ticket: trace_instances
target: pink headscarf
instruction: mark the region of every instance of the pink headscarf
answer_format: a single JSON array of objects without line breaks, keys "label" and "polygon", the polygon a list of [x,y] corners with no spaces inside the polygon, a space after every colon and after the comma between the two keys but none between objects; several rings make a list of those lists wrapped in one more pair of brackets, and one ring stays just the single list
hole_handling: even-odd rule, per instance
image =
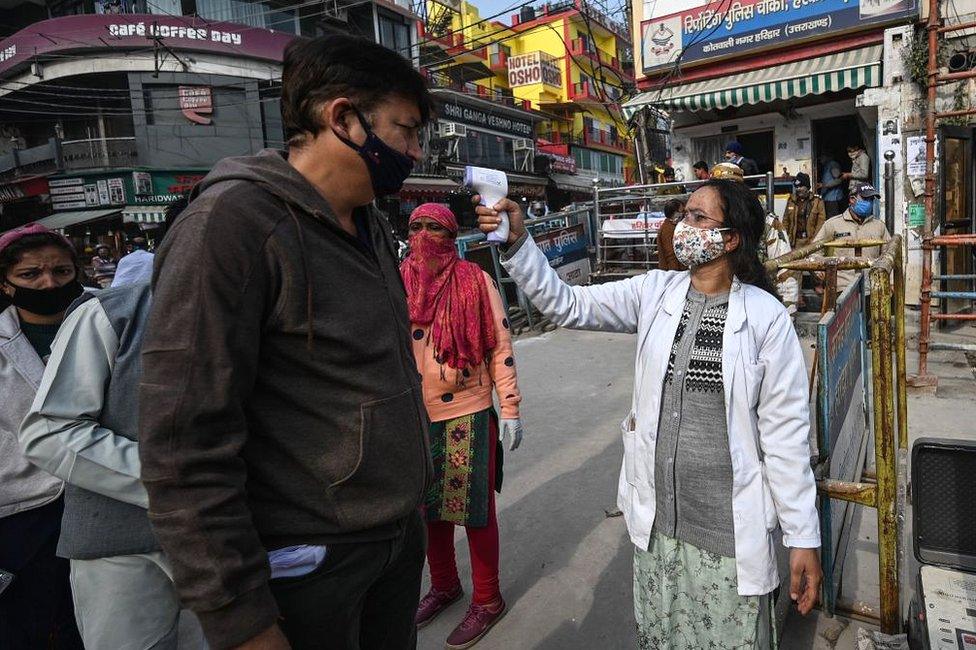
[{"label": "pink headscarf", "polygon": [[29,223],[8,231],[0,235],[0,252],[18,240],[24,237],[37,234],[49,233],[54,232],[39,223]]},{"label": "pink headscarf", "polygon": [[[410,236],[411,253],[400,268],[406,289],[411,322],[421,326],[430,325],[435,355],[438,362],[459,370],[476,367],[485,361],[497,344],[489,294],[483,272],[478,265],[459,259],[453,238],[434,237],[426,229]],[[458,232],[458,225],[454,214],[445,205],[429,203],[418,206],[410,216],[410,224],[426,216],[454,234]]]}]

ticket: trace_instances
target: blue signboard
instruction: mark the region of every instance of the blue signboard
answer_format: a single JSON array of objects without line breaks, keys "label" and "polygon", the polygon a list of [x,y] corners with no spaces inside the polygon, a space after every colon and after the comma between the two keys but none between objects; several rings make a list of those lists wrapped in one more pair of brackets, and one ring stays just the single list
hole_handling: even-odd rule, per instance
[{"label": "blue signboard", "polygon": [[659,17],[645,17],[641,24],[641,46],[643,71],[650,72],[673,65],[680,54],[682,64],[739,54],[752,50],[782,46],[806,40],[821,39],[828,35],[857,30],[915,17],[918,13],[918,0],[733,0],[715,0],[707,4]]},{"label": "blue signboard", "polygon": [[[817,401],[818,409],[818,441],[821,457],[828,460],[828,478],[856,483],[861,479],[866,454],[868,426],[865,399],[866,366],[865,307],[864,277],[860,275],[841,295],[834,310],[826,314],[818,325],[818,344],[819,366]],[[822,543],[821,558],[824,575],[825,608],[833,614],[846,552],[845,532],[849,529],[854,510],[849,502],[821,497],[820,508]]]}]

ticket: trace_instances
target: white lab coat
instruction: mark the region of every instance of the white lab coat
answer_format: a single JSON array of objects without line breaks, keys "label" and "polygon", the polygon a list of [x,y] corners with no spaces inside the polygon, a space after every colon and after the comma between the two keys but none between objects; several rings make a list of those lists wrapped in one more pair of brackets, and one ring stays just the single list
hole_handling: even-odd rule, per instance
[{"label": "white lab coat", "polygon": [[[788,312],[776,298],[761,289],[736,281],[731,292],[723,342],[723,376],[729,440],[733,474],[732,502],[739,595],[763,595],[779,586],[773,535],[779,524],[786,547],[816,548],[821,545],[814,476],[810,464],[808,387],[802,351]],[[618,484],[618,507],[623,511],[632,543],[647,550],[655,515],[655,449],[661,406],[663,381],[670,352],[690,284],[690,273],[655,271],[621,281],[576,288],[563,283],[530,237],[502,263],[537,308],[559,325],[572,328],[638,334],[633,407],[621,426],[625,454]]]}]

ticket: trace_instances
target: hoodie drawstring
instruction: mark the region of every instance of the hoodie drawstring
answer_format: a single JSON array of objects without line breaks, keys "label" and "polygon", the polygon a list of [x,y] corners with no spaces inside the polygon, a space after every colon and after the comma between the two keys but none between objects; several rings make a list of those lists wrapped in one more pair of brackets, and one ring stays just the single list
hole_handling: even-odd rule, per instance
[{"label": "hoodie drawstring", "polygon": [[306,284],[306,307],[307,329],[307,348],[310,352],[313,348],[314,333],[313,330],[313,316],[314,318],[312,283],[311,273],[307,261],[303,230],[298,217],[290,204],[286,204],[289,213],[296,227],[299,243],[301,260],[303,267]]}]

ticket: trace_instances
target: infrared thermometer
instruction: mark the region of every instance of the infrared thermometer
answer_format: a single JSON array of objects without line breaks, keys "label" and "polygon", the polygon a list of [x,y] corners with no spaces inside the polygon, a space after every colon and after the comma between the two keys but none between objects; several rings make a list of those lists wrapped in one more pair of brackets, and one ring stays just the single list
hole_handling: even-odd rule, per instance
[{"label": "infrared thermometer", "polygon": [[[498,201],[508,196],[508,184],[506,175],[503,171],[473,166],[467,166],[465,170],[465,177],[464,184],[480,195],[480,205],[492,208]],[[496,230],[487,235],[487,241],[491,243],[504,243],[508,240],[510,226],[508,212],[501,211],[497,214],[501,218],[501,222]]]}]

